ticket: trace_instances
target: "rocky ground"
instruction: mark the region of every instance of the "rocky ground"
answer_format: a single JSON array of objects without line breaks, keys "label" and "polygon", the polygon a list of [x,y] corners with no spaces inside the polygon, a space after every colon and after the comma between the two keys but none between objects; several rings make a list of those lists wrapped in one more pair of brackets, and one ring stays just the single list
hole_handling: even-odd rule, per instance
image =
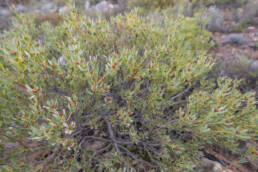
[{"label": "rocky ground", "polygon": [[[12,16],[11,8],[12,10],[13,6],[17,11],[26,13],[30,13],[33,15],[46,15],[52,13],[60,13],[64,12],[67,8],[63,0],[0,0],[0,32],[10,27],[10,16]],[[91,16],[93,16],[100,12],[103,13],[108,16],[108,15],[112,15],[120,12],[124,9],[124,5],[123,0],[118,0],[118,3],[114,4],[109,2],[110,1],[99,1],[101,2],[95,4],[91,4],[89,0],[76,0],[75,2],[75,6],[80,9],[87,14]]]},{"label": "rocky ground", "polygon": [[[243,7],[235,7],[219,8],[214,6],[207,8],[206,14],[211,19],[208,25],[207,29],[213,32],[213,40],[216,45],[210,52],[218,61],[217,70],[220,76],[229,76],[233,78],[246,78],[248,83],[243,86],[243,91],[248,90],[256,91],[258,99],[258,0],[251,0],[250,3]],[[10,16],[12,15],[11,6],[14,6],[19,12],[27,12],[33,14],[37,13],[48,16],[56,15],[65,11],[66,7],[62,0],[0,0],[0,32],[11,27]],[[220,148],[209,148],[208,151],[209,155],[213,155],[215,159],[208,156],[203,159],[204,166],[200,167],[203,171],[245,172],[248,171],[252,172],[258,170],[258,162],[250,158],[247,163],[241,166],[237,166],[236,164],[239,157]],[[91,4],[86,0],[81,0],[76,3],[77,7],[85,11],[87,14],[92,15],[93,13],[100,12],[111,15],[120,12],[124,10],[124,1],[122,0],[115,4],[105,1],[101,1],[96,4]],[[244,151],[247,143],[242,145]]]},{"label": "rocky ground", "polygon": [[[220,76],[228,76],[235,79],[245,79],[242,89],[244,91],[255,91],[258,99],[258,19],[258,0],[254,0],[250,3],[243,7],[233,8],[216,9],[212,11],[214,17],[211,17],[211,22],[208,29],[213,32],[213,40],[216,45],[210,52],[218,61],[217,70]],[[258,170],[258,161],[251,158],[248,159],[247,162],[240,166],[236,165],[239,158],[238,156],[221,148],[213,148],[208,149],[210,153],[229,165],[225,168],[230,171],[239,172],[253,172]],[[208,162],[210,160],[204,159],[206,166],[210,163],[213,168],[213,171],[223,171],[223,164],[216,162]],[[239,144],[244,152],[248,143]],[[257,143],[251,143],[253,144],[257,146]]]},{"label": "rocky ground", "polygon": [[245,78],[249,86],[244,88],[249,91],[254,91],[257,93],[256,95],[258,98],[258,38],[258,26],[250,26],[246,28],[241,32],[235,33],[223,33],[217,32],[213,33],[215,42],[219,44],[211,50],[211,54],[217,59],[219,64],[218,66],[219,74],[222,76],[227,76],[231,77],[235,79]]}]

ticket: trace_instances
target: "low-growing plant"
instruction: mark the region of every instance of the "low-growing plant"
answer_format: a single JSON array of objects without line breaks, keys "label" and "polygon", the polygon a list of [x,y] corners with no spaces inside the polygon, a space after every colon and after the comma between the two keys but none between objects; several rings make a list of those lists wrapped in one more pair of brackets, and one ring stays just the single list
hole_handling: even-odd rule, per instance
[{"label": "low-growing plant", "polygon": [[208,42],[211,35],[199,25],[201,17],[189,18],[178,16],[175,20],[164,16],[164,22],[155,23],[149,18],[138,17],[137,11],[114,17],[108,21],[100,17],[94,21],[79,13],[72,8],[63,14],[63,22],[55,27],[46,22],[37,27],[29,15],[20,15],[14,23],[12,30],[1,35],[0,54],[0,148],[1,156],[0,165],[3,170],[22,171],[36,171],[40,170],[51,171],[116,171],[124,169],[156,171],[194,171],[195,166],[199,164],[202,150],[207,146],[215,144],[229,149],[234,152],[238,151],[238,141],[252,139],[257,135],[257,111],[253,93],[241,94],[237,89],[239,82],[224,78],[220,78],[214,83],[208,80],[207,75],[213,65],[213,60],[206,52],[211,46]]},{"label": "low-growing plant", "polygon": [[192,8],[195,9],[202,8],[203,6],[207,6],[216,5],[222,7],[237,7],[245,5],[248,1],[249,0],[179,0],[181,1],[175,0],[127,0],[129,5],[132,7],[140,7],[146,10],[162,9],[174,7],[176,8],[180,7],[181,4],[191,4]]},{"label": "low-growing plant", "polygon": [[165,8],[173,6],[177,3],[179,3],[175,0],[128,0],[129,5],[134,6],[147,8],[145,9],[149,9],[164,8]]}]

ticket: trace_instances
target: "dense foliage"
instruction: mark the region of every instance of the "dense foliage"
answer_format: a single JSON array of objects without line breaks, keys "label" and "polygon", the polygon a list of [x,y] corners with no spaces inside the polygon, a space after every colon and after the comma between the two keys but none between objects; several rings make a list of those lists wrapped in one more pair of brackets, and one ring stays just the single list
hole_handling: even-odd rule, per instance
[{"label": "dense foliage", "polygon": [[[174,19],[165,17],[158,23],[149,18],[140,17],[134,12],[112,18],[108,21],[100,17],[94,21],[72,9],[63,15],[64,21],[55,27],[46,22],[40,25],[34,23],[30,16],[22,15],[17,18],[12,30],[1,35],[0,54],[0,150],[1,157],[0,164],[2,169],[7,170],[36,171],[42,169],[46,171],[75,171],[81,169],[91,171],[103,169],[114,171],[124,168],[166,171],[193,171],[201,156],[201,150],[210,145],[218,145],[237,152],[238,141],[251,139],[257,136],[257,111],[253,93],[242,94],[237,90],[238,82],[225,78],[220,78],[214,82],[208,79],[208,75],[213,65],[213,60],[208,54],[210,34],[200,27],[200,17],[188,18],[181,16]],[[16,144],[10,148],[6,147],[12,143]],[[241,156],[249,154],[252,149]]]}]

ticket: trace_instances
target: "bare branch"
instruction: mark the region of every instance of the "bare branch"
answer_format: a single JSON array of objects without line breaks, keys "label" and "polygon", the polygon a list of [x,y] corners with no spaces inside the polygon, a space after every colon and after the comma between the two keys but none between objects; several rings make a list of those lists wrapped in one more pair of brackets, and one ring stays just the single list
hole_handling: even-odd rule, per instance
[{"label": "bare branch", "polygon": [[143,145],[154,146],[152,147],[162,146],[160,144],[156,144],[148,143],[141,141],[139,142],[142,143]]},{"label": "bare branch", "polygon": [[183,91],[175,96],[174,96],[170,99],[173,100],[183,95],[189,91],[191,89],[192,85],[193,84],[189,84],[189,86]]},{"label": "bare branch", "polygon": [[48,92],[49,92],[63,96],[68,96],[69,94],[67,91],[60,88],[55,87],[53,88],[48,88]]},{"label": "bare branch", "polygon": [[128,145],[132,145],[135,143],[132,142],[120,140],[115,140],[117,139],[111,140],[100,137],[92,136],[85,136],[81,142],[82,143],[87,139],[97,140],[105,142],[113,142],[119,144]]},{"label": "bare branch", "polygon": [[97,140],[105,142],[110,142],[112,141],[101,137],[91,136],[85,136],[84,138],[83,136],[83,141],[85,141],[87,139]]},{"label": "bare branch", "polygon": [[184,100],[180,100],[182,101],[173,102],[172,105],[184,104],[186,101]]},{"label": "bare branch", "polygon": [[107,125],[110,138],[112,140],[115,147],[119,155],[123,155],[122,154],[119,148],[116,140],[113,132],[112,127],[106,119],[105,120],[105,121]]},{"label": "bare branch", "polygon": [[[152,158],[156,158],[155,159],[160,157],[160,154],[155,151],[151,148],[148,147],[148,145],[144,145],[144,147],[148,155],[152,162],[154,162],[156,161]],[[152,151],[155,155],[156,153],[155,157],[151,154]]]},{"label": "bare branch", "polygon": [[97,151],[96,150],[92,156],[91,155],[90,161],[96,156],[102,153],[110,148],[111,144],[108,144],[107,146]]},{"label": "bare branch", "polygon": [[122,154],[119,148],[117,143],[114,143],[116,149],[119,155],[123,155]]},{"label": "bare branch", "polygon": [[23,146],[23,147],[27,149],[31,152],[33,151],[26,145],[26,144],[14,137],[7,135],[4,133],[0,131],[0,135],[7,137],[7,138],[16,142]]},{"label": "bare branch", "polygon": [[38,171],[40,168],[42,172],[42,170],[43,170],[45,166],[52,162],[56,156],[59,152],[59,148],[57,147],[55,147],[53,153],[49,156],[47,157],[46,161],[45,161],[37,166],[30,171],[31,172],[32,172],[32,170],[34,171]]},{"label": "bare branch", "polygon": [[148,162],[142,159],[139,159],[136,155],[131,152],[126,148],[122,146],[119,147],[124,150],[126,154],[137,161],[139,161],[153,168],[157,168],[159,166],[155,166]]},{"label": "bare branch", "polygon": [[116,140],[116,143],[120,144],[129,145],[133,145],[135,143],[133,142],[120,140]]}]

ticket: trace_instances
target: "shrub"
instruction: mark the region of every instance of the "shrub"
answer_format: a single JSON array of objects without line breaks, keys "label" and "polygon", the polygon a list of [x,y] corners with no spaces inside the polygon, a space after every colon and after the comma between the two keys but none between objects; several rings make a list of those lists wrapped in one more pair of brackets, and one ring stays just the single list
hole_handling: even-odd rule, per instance
[{"label": "shrub", "polygon": [[[213,59],[206,54],[211,45],[207,43],[211,35],[199,26],[200,17],[188,18],[180,16],[174,20],[164,17],[164,22],[154,24],[151,19],[139,17],[137,11],[111,18],[109,22],[101,17],[94,21],[82,15],[72,9],[62,16],[65,21],[55,27],[46,22],[37,27],[30,16],[23,15],[17,18],[12,30],[1,35],[0,54],[0,136],[1,168],[5,170],[36,171],[42,169],[46,171],[75,171],[81,169],[87,171],[99,171],[103,170],[116,171],[127,168],[139,170],[178,171],[193,171],[201,157],[201,150],[207,146],[216,144],[237,152],[237,144],[239,140],[253,139],[257,135],[257,110],[255,106],[255,100],[252,93],[241,94],[236,88],[239,82],[224,78],[218,79],[214,84],[206,78],[213,65]],[[16,144],[10,148],[11,142]]]},{"label": "shrub", "polygon": [[147,9],[166,8],[170,6],[174,6],[176,4],[176,0],[129,0],[128,3],[132,6],[143,7]]},{"label": "shrub", "polygon": [[219,6],[223,7],[234,6],[236,7],[241,6],[247,3],[249,1],[247,0],[179,0],[181,1],[173,0],[127,0],[129,5],[132,7],[140,7],[146,9],[144,10],[157,9],[162,9],[170,7],[176,7],[176,8],[180,7],[180,5],[184,4],[188,4],[192,5],[192,8],[200,8],[204,6],[218,5]]},{"label": "shrub", "polygon": [[240,16],[240,22],[242,26],[243,27],[247,25],[258,25],[258,3],[257,1],[253,1],[249,0],[246,6],[244,7],[243,14],[244,15]]},{"label": "shrub", "polygon": [[224,5],[229,5],[237,7],[241,6],[247,3],[249,1],[247,0],[211,0],[211,2],[215,3],[217,5],[221,5],[226,6]]}]

